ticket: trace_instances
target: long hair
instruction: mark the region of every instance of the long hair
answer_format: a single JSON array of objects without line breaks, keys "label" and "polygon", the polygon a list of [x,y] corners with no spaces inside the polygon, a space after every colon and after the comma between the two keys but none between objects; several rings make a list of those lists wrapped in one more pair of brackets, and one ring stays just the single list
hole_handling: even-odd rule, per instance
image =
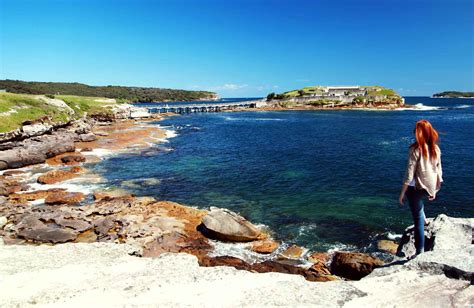
[{"label": "long hair", "polygon": [[429,157],[433,160],[437,158],[437,143],[439,138],[438,133],[432,126],[430,122],[426,120],[421,120],[416,123],[414,133],[417,141],[410,146],[415,149],[419,148],[422,155],[425,159]]}]

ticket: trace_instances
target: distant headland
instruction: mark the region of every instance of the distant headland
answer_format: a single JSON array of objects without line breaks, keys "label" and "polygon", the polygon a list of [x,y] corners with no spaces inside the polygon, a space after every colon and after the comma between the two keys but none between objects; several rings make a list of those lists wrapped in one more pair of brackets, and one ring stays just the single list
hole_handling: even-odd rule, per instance
[{"label": "distant headland", "polygon": [[469,92],[451,91],[443,91],[445,92],[437,93],[433,94],[433,97],[436,98],[474,98],[474,92]]},{"label": "distant headland", "polygon": [[93,97],[102,97],[115,99],[119,101],[134,102],[180,101],[211,100],[219,99],[217,93],[206,91],[193,91],[185,90],[147,87],[107,86],[92,86],[80,83],[50,82],[32,82],[16,80],[6,80],[0,80],[0,89],[7,92],[23,94],[62,95],[71,95]]},{"label": "distant headland", "polygon": [[270,93],[267,97],[267,102],[275,107],[290,108],[307,107],[322,108],[369,108],[392,109],[404,106],[404,98],[394,91],[394,90],[379,86],[310,86],[299,89],[286,92],[280,94]]}]

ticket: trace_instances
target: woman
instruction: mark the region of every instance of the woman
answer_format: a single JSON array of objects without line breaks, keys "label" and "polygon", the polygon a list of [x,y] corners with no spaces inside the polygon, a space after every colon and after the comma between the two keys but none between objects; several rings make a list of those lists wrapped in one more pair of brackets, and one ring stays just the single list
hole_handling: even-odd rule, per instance
[{"label": "woman", "polygon": [[424,244],[425,240],[424,233],[425,216],[424,211],[423,198],[427,197],[431,201],[435,199],[443,181],[442,177],[441,152],[437,144],[438,140],[438,133],[427,120],[421,120],[416,123],[414,133],[417,140],[409,147],[409,154],[408,163],[402,189],[399,198],[400,203],[402,206],[406,195],[412,214],[415,227],[415,239],[416,255],[424,252]]}]

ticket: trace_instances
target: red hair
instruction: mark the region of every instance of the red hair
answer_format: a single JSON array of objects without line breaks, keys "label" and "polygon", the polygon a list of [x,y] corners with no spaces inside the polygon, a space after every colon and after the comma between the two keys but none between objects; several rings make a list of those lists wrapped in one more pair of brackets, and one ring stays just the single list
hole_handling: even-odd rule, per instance
[{"label": "red hair", "polygon": [[437,149],[436,145],[439,139],[437,131],[433,128],[430,122],[426,120],[421,120],[416,123],[414,134],[415,133],[416,138],[416,142],[411,145],[414,149],[419,148],[423,157],[426,158],[430,157],[432,159],[437,159]]}]

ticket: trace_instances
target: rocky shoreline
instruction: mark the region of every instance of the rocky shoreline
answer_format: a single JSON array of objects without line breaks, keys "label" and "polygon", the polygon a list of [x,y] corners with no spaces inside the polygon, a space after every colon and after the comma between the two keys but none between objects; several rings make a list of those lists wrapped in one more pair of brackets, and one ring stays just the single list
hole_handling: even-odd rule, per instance
[{"label": "rocky shoreline", "polygon": [[[381,260],[367,254],[348,252],[306,252],[303,247],[294,246],[286,247],[271,238],[267,233],[237,214],[225,209],[214,208],[203,210],[163,200],[156,200],[150,197],[136,197],[126,191],[110,190],[81,191],[70,188],[67,183],[101,179],[87,170],[87,166],[103,159],[97,154],[136,151],[141,151],[166,138],[166,132],[155,125],[148,125],[147,121],[158,121],[160,117],[143,114],[138,110],[120,110],[115,117],[86,118],[53,128],[33,136],[16,137],[0,144],[0,185],[0,234],[5,245],[0,247],[0,256],[14,248],[20,251],[25,244],[43,244],[88,243],[88,247],[102,247],[97,242],[106,245],[119,244],[127,247],[127,254],[148,258],[169,259],[168,253],[185,253],[193,255],[198,259],[185,262],[196,262],[203,267],[228,266],[254,273],[276,272],[299,275],[310,281],[330,281],[359,280],[368,275],[374,279],[380,275],[385,276],[404,271],[412,271],[446,277],[450,290],[460,290],[473,281],[473,263],[463,264],[459,258],[468,256],[472,261],[472,228],[474,224],[472,219],[457,219],[441,216],[434,220],[427,231],[433,251],[402,265],[387,265]],[[235,242],[246,243],[248,250],[263,256],[260,260],[250,261],[231,256],[213,255],[214,242]],[[379,249],[405,257],[412,254],[412,230],[407,230],[399,245],[391,241],[379,242]],[[456,240],[456,248],[441,238],[451,236],[456,231],[464,240]],[[454,254],[454,248],[463,252]],[[120,255],[125,252],[120,248]]]}]

